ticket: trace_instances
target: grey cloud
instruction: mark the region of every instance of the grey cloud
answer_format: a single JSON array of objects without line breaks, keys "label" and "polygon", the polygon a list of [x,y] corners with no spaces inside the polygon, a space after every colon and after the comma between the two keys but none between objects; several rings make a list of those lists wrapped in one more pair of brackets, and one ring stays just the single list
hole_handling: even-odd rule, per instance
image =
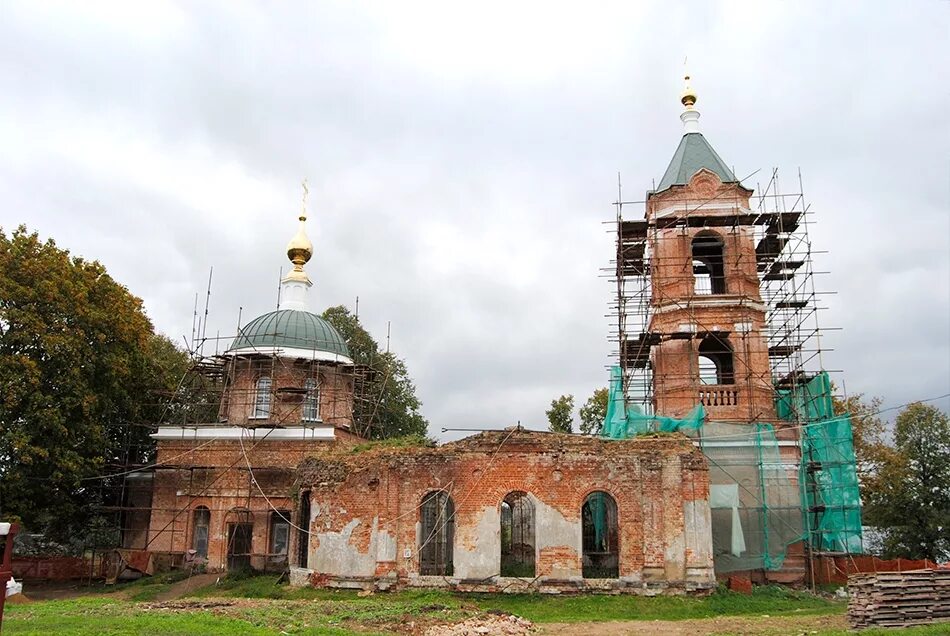
[{"label": "grey cloud", "polygon": [[[361,317],[380,341],[392,321],[394,350],[406,358],[434,429],[524,423],[541,426],[550,398],[572,391],[580,402],[607,379],[610,286],[600,273],[612,256],[608,229],[620,171],[626,199],[638,199],[664,171],[681,133],[677,100],[683,56],[689,53],[705,132],[722,157],[754,186],[777,164],[789,189],[800,166],[817,222],[812,233],[822,288],[836,291],[820,321],[845,330],[826,333],[826,366],[843,369],[849,391],[885,396],[890,405],[950,392],[950,219],[948,215],[946,93],[947,67],[940,64],[948,8],[942,5],[855,7],[828,3],[598,6],[571,13],[545,5],[492,22],[502,5],[454,10],[405,4],[396,17],[383,5],[190,3],[98,16],[80,7],[10,3],[0,30],[0,76],[7,91],[0,107],[0,134],[11,141],[0,147],[0,225],[25,223],[86,257],[99,259],[146,304],[158,327],[177,339],[190,331],[194,294],[203,295],[209,266],[216,268],[208,333],[232,334],[240,306],[245,320],[275,305],[277,275],[299,202],[299,179],[310,177],[315,310],[360,298]],[[110,135],[102,148],[74,151],[92,133]]]}]

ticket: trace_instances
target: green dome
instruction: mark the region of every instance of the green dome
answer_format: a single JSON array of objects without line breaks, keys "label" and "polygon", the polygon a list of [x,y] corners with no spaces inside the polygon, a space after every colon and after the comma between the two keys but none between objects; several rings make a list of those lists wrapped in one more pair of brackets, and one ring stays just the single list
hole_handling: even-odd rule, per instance
[{"label": "green dome", "polygon": [[243,353],[283,354],[288,357],[297,357],[351,362],[349,351],[346,342],[333,326],[319,316],[306,311],[292,310],[278,310],[260,316],[243,327],[227,352],[232,354]]}]

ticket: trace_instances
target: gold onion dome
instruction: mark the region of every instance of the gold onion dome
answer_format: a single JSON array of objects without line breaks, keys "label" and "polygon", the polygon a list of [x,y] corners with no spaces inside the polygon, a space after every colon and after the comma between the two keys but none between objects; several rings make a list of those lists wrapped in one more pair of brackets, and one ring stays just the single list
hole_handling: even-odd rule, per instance
[{"label": "gold onion dome", "polygon": [[690,76],[686,74],[685,79],[686,86],[681,96],[681,103],[688,109],[693,107],[697,100],[696,92],[690,87]]},{"label": "gold onion dome", "polygon": [[306,233],[305,228],[306,216],[303,213],[299,218],[300,224],[297,232],[287,246],[287,253],[288,257],[294,265],[296,270],[302,269],[302,266],[310,260],[313,254],[313,245]]},{"label": "gold onion dome", "polygon": [[311,258],[313,254],[313,245],[306,233],[305,228],[306,214],[302,212],[299,218],[300,224],[297,232],[287,245],[287,256],[293,264],[293,269],[288,274],[286,280],[297,280],[309,282],[309,279],[304,271],[303,267]]}]

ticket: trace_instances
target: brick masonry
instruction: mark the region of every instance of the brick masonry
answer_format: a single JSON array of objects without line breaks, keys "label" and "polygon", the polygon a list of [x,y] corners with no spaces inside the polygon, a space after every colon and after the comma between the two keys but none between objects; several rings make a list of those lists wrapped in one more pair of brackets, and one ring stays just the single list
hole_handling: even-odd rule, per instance
[{"label": "brick masonry", "polygon": [[[442,447],[368,451],[360,453],[334,452],[305,461],[299,472],[300,488],[310,491],[311,511],[307,565],[314,585],[388,588],[392,586],[443,586],[467,590],[487,590],[538,588],[547,591],[595,589],[636,592],[664,590],[708,590],[714,583],[708,499],[708,470],[702,454],[687,439],[676,436],[619,441],[520,430],[484,433]],[[619,579],[584,579],[581,511],[586,495],[599,490],[614,498],[618,511]],[[512,580],[500,576],[500,506],[505,496],[514,490],[528,493],[536,514],[536,579]],[[450,495],[455,508],[454,570],[450,576],[421,576],[418,550],[422,542],[420,505],[426,494],[442,489]]]}]

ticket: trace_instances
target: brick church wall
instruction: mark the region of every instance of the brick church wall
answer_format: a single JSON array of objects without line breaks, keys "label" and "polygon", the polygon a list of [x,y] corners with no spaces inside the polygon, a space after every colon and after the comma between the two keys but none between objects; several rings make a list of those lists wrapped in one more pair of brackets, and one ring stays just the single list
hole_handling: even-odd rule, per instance
[{"label": "brick church wall", "polygon": [[[332,453],[304,463],[299,472],[301,488],[310,490],[311,511],[308,565],[315,585],[370,587],[411,586],[445,586],[465,590],[522,589],[531,581],[500,577],[500,505],[505,496],[514,491],[527,492],[535,511],[536,586],[546,591],[605,589],[635,592],[649,589],[706,590],[714,583],[708,499],[708,472],[705,459],[689,440],[677,436],[617,441],[521,430],[485,433],[440,447],[366,451],[362,453]],[[581,510],[586,496],[597,490],[607,492],[616,502],[619,522],[619,579],[583,579]],[[420,575],[420,504],[424,496],[441,488],[451,496],[455,509],[454,570],[449,577]]]}]

